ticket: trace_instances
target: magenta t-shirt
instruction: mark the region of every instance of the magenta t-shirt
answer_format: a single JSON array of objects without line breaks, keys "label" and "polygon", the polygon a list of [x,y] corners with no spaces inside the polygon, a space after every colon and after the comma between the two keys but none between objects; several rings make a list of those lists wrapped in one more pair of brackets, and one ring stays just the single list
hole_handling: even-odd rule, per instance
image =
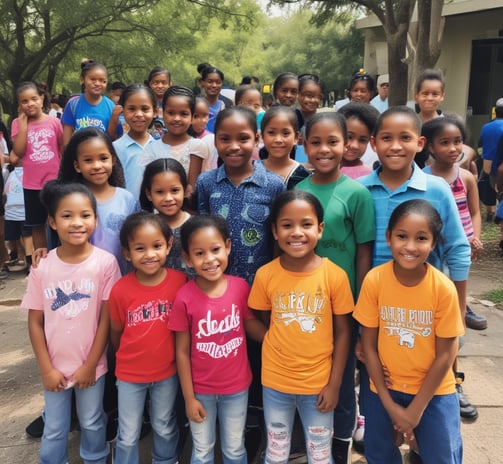
[{"label": "magenta t-shirt", "polygon": [[[23,188],[33,190],[41,190],[45,183],[56,178],[58,174],[61,158],[63,131],[61,121],[55,117],[48,115],[41,121],[29,121],[28,124],[26,149],[23,158]],[[18,134],[18,120],[17,118],[12,123],[11,134],[13,141]]]},{"label": "magenta t-shirt", "polygon": [[251,372],[247,356],[246,337],[244,327],[244,321],[254,317],[249,309],[247,302],[249,291],[249,285],[243,279],[233,276],[226,276],[227,282],[227,289],[221,297],[215,298],[210,297],[200,290],[194,280],[190,281],[180,289],[174,302],[168,326],[174,331],[189,331],[191,342],[191,369],[194,392],[201,394],[234,394],[247,389],[251,382]]},{"label": "magenta t-shirt", "polygon": [[[87,359],[95,338],[101,311],[102,302],[108,299],[113,285],[121,276],[115,256],[94,246],[92,253],[85,261],[75,264],[64,263],[57,255],[57,249],[51,250],[46,258],[41,260],[37,268],[30,271],[26,293],[21,304],[21,308],[44,311],[44,328],[47,346],[52,366],[63,374],[68,382],[68,387],[72,386],[72,375]],[[103,352],[96,369],[96,379],[107,372],[106,356]]]}]

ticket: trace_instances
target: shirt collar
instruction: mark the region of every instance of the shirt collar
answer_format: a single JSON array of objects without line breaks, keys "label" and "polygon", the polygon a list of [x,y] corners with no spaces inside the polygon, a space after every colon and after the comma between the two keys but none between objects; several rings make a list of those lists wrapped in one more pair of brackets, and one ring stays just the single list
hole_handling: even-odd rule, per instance
[{"label": "shirt collar", "polygon": [[[266,170],[262,163],[257,161],[252,161],[253,169],[252,175],[245,179],[242,183],[253,183],[260,187],[266,187]],[[221,165],[217,170],[216,181],[219,182],[226,180],[230,181],[225,170],[225,166]]]}]

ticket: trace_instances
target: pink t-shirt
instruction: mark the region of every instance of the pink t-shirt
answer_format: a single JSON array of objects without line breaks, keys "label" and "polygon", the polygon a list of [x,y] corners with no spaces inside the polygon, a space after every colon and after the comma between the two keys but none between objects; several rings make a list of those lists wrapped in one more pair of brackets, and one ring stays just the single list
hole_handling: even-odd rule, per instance
[{"label": "pink t-shirt", "polygon": [[[48,351],[53,367],[61,372],[69,382],[68,387],[72,385],[71,380],[72,374],[86,361],[94,341],[100,317],[102,302],[108,300],[112,286],[120,277],[120,271],[115,256],[94,246],[90,256],[83,262],[76,264],[70,264],[62,261],[57,254],[57,250],[51,250],[46,258],[41,260],[37,268],[30,271],[26,293],[21,304],[21,308],[44,311],[44,329]],[[103,352],[96,369],[96,378],[102,376],[107,370],[106,356]]]},{"label": "pink t-shirt", "polygon": [[[41,190],[45,183],[56,178],[58,174],[60,164],[62,147],[63,131],[61,121],[57,118],[49,115],[40,121],[29,121],[28,126],[26,149],[23,158],[23,167],[24,171],[23,182],[23,188],[33,190]],[[11,132],[13,141],[18,134],[18,119],[13,120]]]},{"label": "pink t-shirt", "polygon": [[201,394],[233,394],[247,389],[251,382],[251,372],[247,356],[246,337],[243,322],[254,317],[248,307],[247,302],[249,291],[249,286],[242,278],[227,275],[227,289],[221,297],[215,298],[210,297],[200,290],[194,280],[190,281],[180,289],[175,300],[169,323],[169,327],[174,331],[189,331],[191,340],[191,369],[194,392]]},{"label": "pink t-shirt", "polygon": [[167,269],[166,278],[156,286],[145,286],[137,280],[134,272],[130,273],[121,279],[114,287],[110,295],[110,316],[112,321],[120,322],[123,327],[119,348],[116,355],[116,377],[122,381],[140,383],[161,381],[170,377],[176,373],[174,341],[174,334],[168,328],[168,324],[174,299],[178,290],[184,285],[187,279],[186,274],[172,269]]}]

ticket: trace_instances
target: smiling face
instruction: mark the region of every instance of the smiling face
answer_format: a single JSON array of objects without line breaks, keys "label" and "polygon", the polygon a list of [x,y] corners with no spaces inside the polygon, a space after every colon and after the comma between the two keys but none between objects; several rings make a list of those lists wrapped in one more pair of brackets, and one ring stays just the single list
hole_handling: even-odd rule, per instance
[{"label": "smiling face", "polygon": [[218,73],[209,73],[201,82],[207,96],[212,97],[218,96],[221,90],[223,85],[223,81]]},{"label": "smiling face", "polygon": [[91,186],[102,186],[108,183],[108,180],[112,173],[113,165],[113,158],[105,141],[98,137],[93,137],[79,144],[77,151],[76,161],[74,163],[74,167],[77,172],[81,174],[85,181]]},{"label": "smiling face", "polygon": [[193,268],[197,275],[196,279],[201,286],[206,288],[210,283],[215,284],[225,279],[224,272],[227,268],[231,245],[230,239],[224,240],[217,228],[211,226],[199,228],[192,233],[188,241],[188,253],[184,253],[184,257],[188,265]]},{"label": "smiling face", "polygon": [[421,112],[430,113],[434,113],[444,99],[445,95],[443,85],[440,80],[432,79],[426,79],[421,83],[420,90],[415,95],[415,100],[419,107]]},{"label": "smiling face", "polygon": [[429,151],[432,153],[436,161],[442,165],[451,166],[455,164],[462,152],[463,148],[463,138],[460,129],[454,124],[448,124],[435,136],[432,142],[428,144]]},{"label": "smiling face", "polygon": [[341,128],[335,121],[325,120],[317,121],[310,129],[309,134],[304,142],[304,146],[309,162],[314,169],[313,181],[317,183],[329,183],[334,182],[340,177],[340,164],[345,148],[345,142],[343,133]]},{"label": "smiling face", "polygon": [[387,244],[390,248],[393,256],[395,272],[398,278],[412,275],[417,272],[421,273],[424,272],[424,265],[429,255],[435,246],[435,242],[428,219],[423,215],[416,213],[410,213],[399,218],[391,231],[386,231],[386,236]]},{"label": "smiling face", "polygon": [[43,98],[38,92],[35,88],[29,87],[19,93],[18,98],[18,102],[20,111],[26,114],[29,119],[36,119],[41,116],[43,107]]},{"label": "smiling face", "polygon": [[203,102],[199,100],[196,100],[195,111],[192,120],[192,127],[196,134],[202,133],[206,128],[209,118],[209,107],[207,103]]},{"label": "smiling face", "polygon": [[270,158],[289,158],[291,152],[293,147],[298,141],[298,134],[294,129],[291,121],[287,114],[280,112],[278,114],[269,120],[262,134],[263,142]]},{"label": "smiling face", "polygon": [[384,118],[375,137],[371,137],[371,143],[372,147],[377,154],[384,170],[391,172],[406,174],[412,169],[412,162],[416,153],[421,151],[424,145],[424,137],[419,136],[415,122],[410,115],[402,113],[393,113]]},{"label": "smiling face", "polygon": [[123,251],[125,258],[131,262],[135,270],[137,279],[142,283],[148,284],[153,282],[157,282],[164,274],[164,265],[168,254],[171,248],[172,239],[168,242],[158,226],[152,223],[147,222],[136,228],[131,236],[128,240],[128,249]]},{"label": "smiling face", "polygon": [[108,79],[107,72],[103,67],[99,66],[95,66],[87,71],[84,77],[81,77],[81,82],[84,86],[85,90],[85,94],[92,99],[96,99],[102,95],[105,92]]},{"label": "smiling face", "polygon": [[149,86],[153,91],[158,101],[162,101],[163,96],[165,92],[170,88],[171,82],[169,75],[165,73],[161,73],[154,76],[149,82]]},{"label": "smiling face", "polygon": [[155,115],[155,110],[152,103],[152,100],[147,92],[143,90],[139,90],[128,97],[123,107],[123,114],[126,121],[129,126],[129,135],[131,136],[143,134],[147,131]]},{"label": "smiling face", "polygon": [[215,147],[226,168],[236,171],[247,170],[250,166],[250,161],[254,150],[258,142],[258,135],[252,129],[247,118],[241,114],[236,112],[227,117],[221,122],[215,135]]},{"label": "smiling face", "polygon": [[192,119],[192,114],[190,104],[188,97],[180,96],[170,96],[166,101],[163,110],[163,117],[167,131],[174,136],[184,135],[189,129]]},{"label": "smiling face", "polygon": [[298,101],[300,106],[303,113],[308,114],[314,114],[318,108],[320,104],[322,96],[321,89],[319,85],[312,81],[306,81],[303,85],[298,96]]},{"label": "smiling face", "polygon": [[348,141],[346,145],[346,150],[344,153],[344,160],[350,163],[356,163],[364,154],[370,140],[370,132],[367,126],[362,121],[355,117],[351,117],[346,120],[348,136]]},{"label": "smiling face", "polygon": [[152,178],[150,190],[146,190],[146,195],[160,215],[173,218],[179,214],[182,210],[185,192],[179,176],[176,172],[169,171],[165,171],[157,174]]},{"label": "smiling face", "polygon": [[369,103],[373,96],[373,93],[369,90],[368,83],[364,80],[356,80],[353,85],[349,91],[349,98],[351,101],[365,103]]},{"label": "smiling face", "polygon": [[244,94],[241,99],[242,100],[236,104],[243,105],[248,107],[254,111],[257,115],[261,111],[262,107],[262,98],[260,92],[256,89],[248,89]]},{"label": "smiling face", "polygon": [[283,81],[279,86],[278,89],[275,89],[275,96],[280,104],[283,106],[291,106],[295,104],[298,95],[299,87],[298,79],[292,79],[294,78]]},{"label": "smiling face", "polygon": [[292,259],[296,260],[309,259],[314,256],[314,250],[323,232],[323,223],[319,223],[315,209],[311,204],[304,200],[296,199],[284,205],[280,211],[276,220],[272,227],[274,237],[277,241],[279,248],[287,255],[287,259]]},{"label": "smiling face", "polygon": [[54,216],[48,216],[48,222],[51,228],[57,231],[60,240],[63,245],[78,247],[86,245],[96,226],[96,217],[90,199],[85,195],[81,193],[72,193],[61,198]]}]

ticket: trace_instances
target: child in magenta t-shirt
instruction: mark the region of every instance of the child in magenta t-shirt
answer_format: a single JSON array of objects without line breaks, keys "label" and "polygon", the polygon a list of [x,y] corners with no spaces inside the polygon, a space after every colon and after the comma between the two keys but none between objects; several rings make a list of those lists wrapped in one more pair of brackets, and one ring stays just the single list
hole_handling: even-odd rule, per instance
[{"label": "child in magenta t-shirt", "polygon": [[142,211],[130,215],[123,223],[120,234],[120,240],[126,259],[131,262],[135,270],[124,277],[114,286],[110,295],[111,342],[116,351],[116,371],[118,395],[118,434],[115,455],[115,463],[139,463],[139,441],[146,396],[150,395],[150,419],[153,431],[153,462],[172,464],[178,461],[177,450],[179,432],[174,407],[178,389],[178,379],[176,374],[174,336],[168,328],[168,322],[176,292],[188,279],[184,273],[163,266],[172,244],[172,231],[158,215]]},{"label": "child in magenta t-shirt", "polygon": [[246,335],[261,342],[267,328],[254,317],[247,305],[249,286],[242,278],[224,274],[231,246],[230,235],[225,221],[221,216],[202,215],[192,217],[182,225],[181,236],[183,253],[188,265],[194,268],[197,276],[180,289],[175,300],[168,327],[176,332],[176,357],[178,371],[193,440],[192,463],[212,462],[217,415],[219,420],[221,447],[225,462],[247,463],[247,456],[244,444],[244,431],[247,412],[248,390],[252,377],[247,355]]},{"label": "child in magenta t-shirt", "polygon": [[109,453],[109,447],[106,440],[106,421],[103,409],[103,396],[107,366],[105,351],[109,332],[108,299],[112,286],[120,277],[119,267],[113,255],[90,244],[89,239],[96,225],[96,201],[88,188],[81,184],[62,184],[51,180],[41,192],[41,201],[48,209],[50,226],[57,231],[61,245],[49,252],[46,258],[30,271],[26,294],[20,306],[29,310],[28,321],[30,338],[40,371],[45,398],[44,429],[40,450],[40,464],[68,462],[67,441],[71,418],[72,389],[75,394],[78,416],[81,432],[80,454],[84,462],[104,463]]}]

